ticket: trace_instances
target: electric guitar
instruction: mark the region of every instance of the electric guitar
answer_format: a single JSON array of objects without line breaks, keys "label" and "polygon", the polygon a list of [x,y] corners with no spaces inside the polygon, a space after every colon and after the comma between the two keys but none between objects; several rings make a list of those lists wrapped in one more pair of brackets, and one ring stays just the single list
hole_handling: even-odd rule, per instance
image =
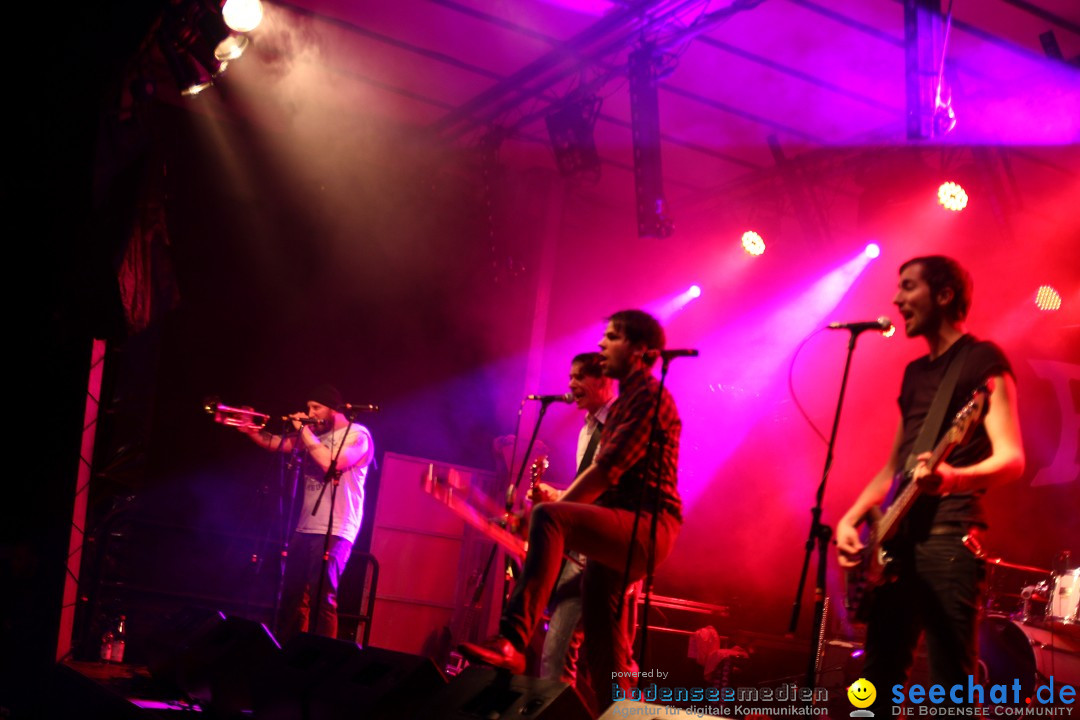
[{"label": "electric guitar", "polygon": [[[859,564],[847,571],[845,578],[845,606],[854,621],[863,622],[867,621],[869,610],[868,593],[873,589],[894,580],[896,576],[895,564],[885,545],[898,531],[900,522],[906,515],[921,493],[918,483],[912,481],[913,468],[905,472],[907,483],[884,513],[877,507],[871,508],[859,522],[867,524],[868,530],[864,539],[864,548],[860,551]],[[956,415],[950,426],[933,450],[927,465],[933,472],[954,448],[968,441],[974,429],[983,416],[991,389],[988,385],[982,385],[974,391],[966,404]]]},{"label": "electric guitar", "polygon": [[[539,455],[530,466],[529,475],[530,479],[528,489],[523,496],[531,500],[535,500],[535,492],[550,464],[549,458],[545,455]],[[530,509],[524,509],[519,513],[508,512],[504,517],[504,525],[512,532],[523,538],[528,538],[528,524]]]},{"label": "electric guitar", "polygon": [[525,496],[535,501],[534,496],[538,486],[550,465],[549,458],[545,455],[540,455],[533,463],[530,468],[530,483],[528,491]]},{"label": "electric guitar", "polygon": [[442,477],[436,472],[435,464],[429,464],[421,479],[422,488],[432,497],[453,512],[461,519],[488,538],[501,546],[513,556],[521,560],[526,556],[527,544],[523,537],[507,529],[504,524],[502,512],[491,499],[481,493],[471,493],[468,487],[455,478],[455,470]]}]

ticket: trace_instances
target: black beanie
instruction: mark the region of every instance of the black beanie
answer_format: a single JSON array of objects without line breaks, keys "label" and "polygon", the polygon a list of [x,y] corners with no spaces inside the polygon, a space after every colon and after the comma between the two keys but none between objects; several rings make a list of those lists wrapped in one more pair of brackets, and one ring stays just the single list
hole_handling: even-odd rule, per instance
[{"label": "black beanie", "polygon": [[337,410],[343,403],[342,397],[337,388],[329,384],[324,383],[316,386],[309,391],[306,399],[310,401],[314,401],[331,408]]}]

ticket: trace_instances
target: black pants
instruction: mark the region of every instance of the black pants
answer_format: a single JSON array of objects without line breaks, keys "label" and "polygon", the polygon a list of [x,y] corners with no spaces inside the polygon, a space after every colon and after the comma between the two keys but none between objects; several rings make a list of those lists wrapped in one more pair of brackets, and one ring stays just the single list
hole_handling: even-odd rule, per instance
[{"label": "black pants", "polygon": [[985,565],[962,543],[962,529],[954,533],[933,535],[897,553],[896,561],[900,563],[900,576],[896,582],[878,588],[873,597],[867,633],[865,661],[863,676],[875,686],[877,698],[872,708],[877,718],[892,717],[893,686],[905,685],[920,635],[925,632],[930,672],[929,684],[941,684],[947,690],[956,683],[966,686],[968,675],[977,676],[977,622],[985,575]]}]

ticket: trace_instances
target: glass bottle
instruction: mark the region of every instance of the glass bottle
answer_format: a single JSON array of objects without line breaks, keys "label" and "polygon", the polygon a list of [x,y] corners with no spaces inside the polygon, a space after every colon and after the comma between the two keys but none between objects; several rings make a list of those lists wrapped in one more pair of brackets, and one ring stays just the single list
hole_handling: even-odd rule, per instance
[{"label": "glass bottle", "polygon": [[100,658],[103,662],[107,662],[111,661],[114,636],[113,630],[108,626],[102,636],[100,651]]},{"label": "glass bottle", "polygon": [[110,658],[108,659],[114,663],[122,663],[123,661],[126,643],[126,615],[120,615],[115,629],[112,633]]}]

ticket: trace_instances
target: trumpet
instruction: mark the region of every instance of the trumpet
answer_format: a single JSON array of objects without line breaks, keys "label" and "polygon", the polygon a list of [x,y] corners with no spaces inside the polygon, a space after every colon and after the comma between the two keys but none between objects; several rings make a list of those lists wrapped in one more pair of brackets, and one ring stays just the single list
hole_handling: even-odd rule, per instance
[{"label": "trumpet", "polygon": [[261,430],[270,419],[270,415],[257,412],[251,409],[232,407],[221,403],[217,397],[210,397],[204,403],[204,410],[213,416],[214,421],[220,424],[245,430]]}]

